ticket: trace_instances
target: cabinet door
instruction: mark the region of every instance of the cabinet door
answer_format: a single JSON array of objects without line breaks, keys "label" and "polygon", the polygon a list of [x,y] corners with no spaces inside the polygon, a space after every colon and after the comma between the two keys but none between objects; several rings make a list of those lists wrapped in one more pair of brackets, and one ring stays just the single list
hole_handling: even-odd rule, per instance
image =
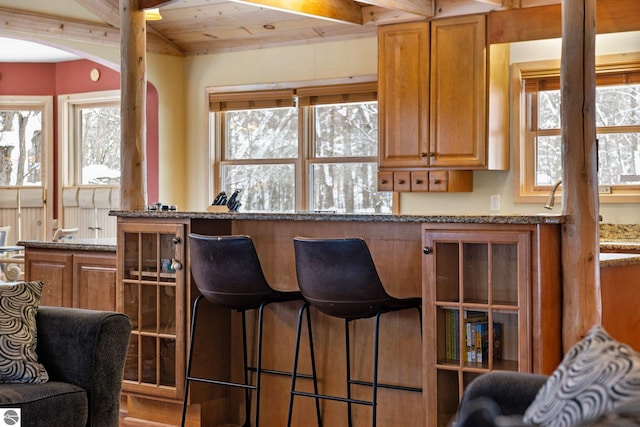
[{"label": "cabinet door", "polygon": [[425,22],[383,26],[379,28],[378,46],[379,76],[378,84],[379,88],[379,166],[383,168],[414,167],[423,167],[428,165],[428,150],[429,78],[429,24]]},{"label": "cabinet door", "polygon": [[431,100],[430,123],[430,165],[439,167],[474,168],[486,166],[486,94],[487,90],[486,75],[487,71],[486,58],[486,19],[484,15],[476,15],[431,21]]},{"label": "cabinet door", "polygon": [[40,251],[27,248],[25,256],[25,280],[30,281],[42,281],[44,285],[40,303],[42,305],[50,306],[69,307],[73,307],[72,270],[72,254],[52,253],[49,251]]},{"label": "cabinet door", "polygon": [[425,274],[423,286],[425,322],[426,339],[425,346],[426,389],[433,391],[428,402],[429,425],[446,426],[454,415],[465,387],[480,374],[493,370],[531,371],[530,286],[530,231],[455,230],[446,230],[427,230],[424,235],[425,253]]},{"label": "cabinet door", "polygon": [[184,261],[185,224],[161,224],[134,223],[118,224],[118,310],[128,315],[132,321],[132,336],[125,365],[123,390],[170,398],[181,398],[184,389],[185,353],[184,320],[185,270],[181,269]]},{"label": "cabinet door", "polygon": [[117,275],[116,264],[116,257],[115,253],[101,253],[83,254],[77,253],[73,255],[73,278],[75,299],[74,303],[75,307],[98,310],[111,311],[116,311],[116,279]]}]

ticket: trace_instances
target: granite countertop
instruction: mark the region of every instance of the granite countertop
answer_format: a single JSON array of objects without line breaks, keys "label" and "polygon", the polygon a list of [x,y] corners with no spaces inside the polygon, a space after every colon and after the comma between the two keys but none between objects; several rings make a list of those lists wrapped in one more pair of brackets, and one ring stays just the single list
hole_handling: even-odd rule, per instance
[{"label": "granite countertop", "polygon": [[612,267],[632,265],[640,264],[640,254],[620,253],[600,253],[600,267]]},{"label": "granite countertop", "polygon": [[270,213],[231,212],[221,213],[199,212],[163,211],[153,211],[140,210],[136,211],[111,211],[109,215],[124,218],[154,218],[177,219],[206,219],[229,220],[246,220],[331,221],[376,222],[439,223],[500,224],[560,224],[564,222],[564,216],[557,214],[524,215],[401,215],[379,214],[342,214],[318,212]]},{"label": "granite countertop", "polygon": [[640,253],[640,240],[635,241],[613,240],[600,240],[600,245],[601,249],[611,253],[618,252],[622,253],[635,252]]},{"label": "granite countertop", "polygon": [[56,241],[28,240],[18,242],[17,244],[26,248],[37,249],[54,249],[67,250],[90,251],[102,251],[115,252],[117,247],[116,238],[99,238],[97,239],[67,239]]}]

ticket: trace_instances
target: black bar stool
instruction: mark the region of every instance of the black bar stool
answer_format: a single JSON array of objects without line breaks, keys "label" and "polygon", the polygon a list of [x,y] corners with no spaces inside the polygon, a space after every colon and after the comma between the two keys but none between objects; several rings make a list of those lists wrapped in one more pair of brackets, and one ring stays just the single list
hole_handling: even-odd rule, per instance
[{"label": "black bar stool", "polygon": [[[417,309],[420,322],[420,332],[422,336],[421,309],[422,297],[406,298],[394,298],[387,293],[379,277],[366,242],[360,238],[319,239],[296,237],[294,243],[297,279],[300,290],[306,301],[299,311],[288,420],[287,425],[291,425],[294,397],[298,395],[344,402],[348,403],[348,425],[352,426],[352,404],[372,406],[372,426],[376,426],[377,387],[384,387],[417,392],[422,392],[421,388],[393,385],[378,383],[378,346],[380,315],[387,312],[409,309]],[[346,397],[306,392],[296,390],[297,370],[302,318],[306,310],[312,366],[315,366],[315,359],[309,312],[309,307],[314,307],[324,314],[345,319],[347,392]],[[349,325],[351,321],[375,317],[373,367],[373,377],[371,382],[356,381],[351,379]],[[351,384],[366,385],[372,386],[372,401],[353,399],[351,394]]]},{"label": "black bar stool", "polygon": [[[292,375],[288,372],[262,369],[262,328],[264,307],[272,303],[303,300],[300,291],[279,291],[271,288],[264,276],[257,253],[250,236],[208,236],[191,233],[189,239],[191,270],[194,281],[201,294],[195,300],[193,306],[190,345],[187,364],[185,388],[181,426],[185,425],[189,385],[191,381],[243,388],[245,392],[245,427],[251,426],[250,391],[256,390],[255,427],[259,421],[261,374],[266,373]],[[240,383],[192,376],[191,373],[198,306],[203,299],[214,305],[225,307],[242,313],[244,382]],[[256,368],[249,366],[247,352],[247,344],[246,311],[258,309],[257,353]],[[254,369],[256,373],[255,383],[250,385],[249,374]],[[321,415],[317,403],[317,417]]]}]

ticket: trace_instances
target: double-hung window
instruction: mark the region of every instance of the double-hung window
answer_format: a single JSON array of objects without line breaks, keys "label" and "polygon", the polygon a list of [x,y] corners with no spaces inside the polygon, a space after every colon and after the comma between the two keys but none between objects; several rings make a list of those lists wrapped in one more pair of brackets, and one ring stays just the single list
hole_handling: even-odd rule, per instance
[{"label": "double-hung window", "polygon": [[68,95],[61,95],[58,99],[60,111],[62,136],[62,165],[61,169],[62,197],[62,213],[59,223],[59,228],[78,228],[78,237],[85,238],[112,237],[116,235],[114,218],[108,216],[109,210],[119,208],[121,119],[119,90]]},{"label": "double-hung window", "polygon": [[0,238],[0,243],[12,245],[19,239],[41,239],[46,238],[49,225],[52,219],[52,209],[47,207],[46,200],[52,200],[54,195],[51,185],[53,178],[52,172],[53,134],[53,98],[48,96],[0,96],[0,207],[2,211],[2,226],[11,226],[10,237]]},{"label": "double-hung window", "polygon": [[[637,202],[640,198],[640,63],[612,64],[600,63],[597,67],[595,112],[598,153],[598,180],[602,202]],[[527,197],[542,193],[546,195],[551,187],[562,178],[561,113],[561,94],[559,69],[543,69],[527,64],[519,64],[516,68],[520,73],[521,81],[519,105],[523,113],[520,117],[519,172],[516,177],[517,191],[516,200],[527,201]]]},{"label": "double-hung window", "polygon": [[289,90],[214,93],[210,95],[213,153],[213,189],[216,195],[223,190],[229,198],[235,190],[240,190],[241,210],[271,212],[314,211],[349,213],[391,213],[391,194],[376,191],[377,179],[378,115],[375,82],[362,84],[305,87]]}]

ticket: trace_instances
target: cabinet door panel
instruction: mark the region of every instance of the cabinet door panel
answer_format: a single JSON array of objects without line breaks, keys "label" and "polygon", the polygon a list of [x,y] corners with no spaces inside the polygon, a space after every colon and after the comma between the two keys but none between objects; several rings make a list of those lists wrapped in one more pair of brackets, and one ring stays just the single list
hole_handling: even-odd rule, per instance
[{"label": "cabinet door panel", "polygon": [[116,281],[117,275],[115,254],[101,254],[97,255],[74,255],[73,263],[74,281],[76,288],[75,305],[80,308],[110,311],[116,311]]},{"label": "cabinet door panel", "polygon": [[[428,425],[445,425],[455,413],[466,384],[477,374],[494,370],[504,370],[530,372],[532,367],[531,348],[534,333],[529,322],[531,310],[531,230],[525,228],[508,231],[504,228],[426,225],[423,243],[425,248],[423,287],[424,304],[425,346],[424,360],[426,389],[434,390],[427,409],[429,416]],[[470,377],[468,371],[475,371]]]},{"label": "cabinet door panel", "polygon": [[43,251],[35,251],[27,250],[25,258],[25,280],[30,281],[42,281],[44,284],[43,291],[40,302],[41,305],[66,307],[72,307],[73,303],[72,292],[72,255],[68,254],[54,254]]},{"label": "cabinet door panel", "polygon": [[[185,353],[185,314],[184,310],[187,276],[187,271],[183,268],[186,252],[185,244],[186,228],[183,223],[118,223],[118,273],[116,278],[118,290],[116,305],[119,310],[129,315],[132,320],[132,337],[125,367],[123,390],[155,397],[174,399],[181,398],[184,389]],[[191,400],[197,393],[190,393]]]},{"label": "cabinet door panel", "polygon": [[416,23],[386,26],[381,27],[379,31],[379,84],[380,138],[379,161],[381,167],[427,167],[428,134],[427,129],[429,103],[428,99],[429,87],[429,23]]},{"label": "cabinet door panel", "polygon": [[430,139],[432,156],[430,160],[431,166],[472,167],[480,167],[486,164],[485,142],[486,112],[486,24],[484,15],[433,21],[431,29],[431,94]]}]

